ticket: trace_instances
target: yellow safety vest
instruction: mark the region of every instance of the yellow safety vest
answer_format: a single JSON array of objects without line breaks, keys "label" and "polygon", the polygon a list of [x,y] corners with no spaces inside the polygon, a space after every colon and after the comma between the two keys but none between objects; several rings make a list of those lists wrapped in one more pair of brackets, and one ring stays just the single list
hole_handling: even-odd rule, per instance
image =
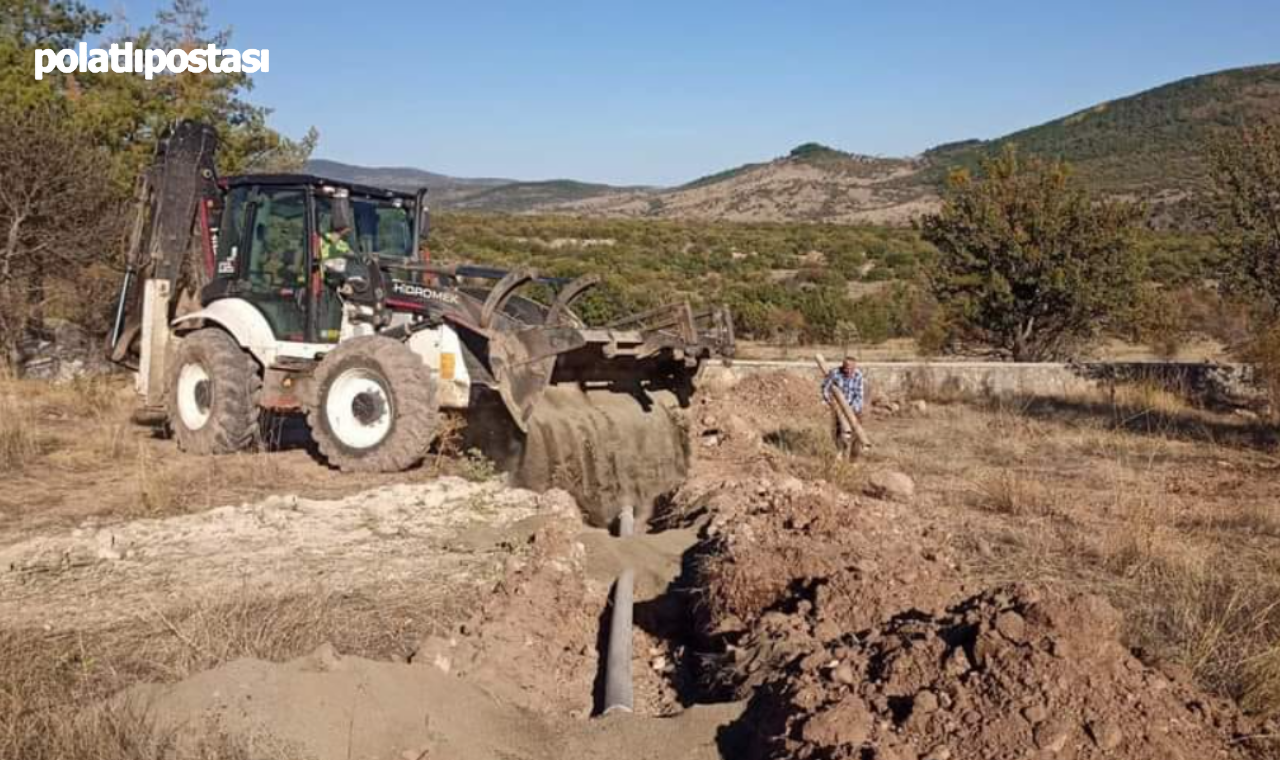
[{"label": "yellow safety vest", "polygon": [[351,248],[345,239],[337,233],[333,232],[328,232],[321,236],[320,241],[320,261],[322,262],[334,256],[348,255],[351,251]]}]

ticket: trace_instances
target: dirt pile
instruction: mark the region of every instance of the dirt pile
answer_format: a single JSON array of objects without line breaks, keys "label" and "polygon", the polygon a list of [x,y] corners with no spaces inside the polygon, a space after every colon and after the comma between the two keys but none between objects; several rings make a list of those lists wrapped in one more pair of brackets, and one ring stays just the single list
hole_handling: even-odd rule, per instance
[{"label": "dirt pile", "polygon": [[284,664],[240,659],[177,684],[138,687],[121,697],[150,707],[150,716],[163,728],[177,728],[190,738],[213,732],[228,736],[252,758],[313,758],[317,760],[493,760],[594,760],[604,757],[631,757],[640,760],[710,760],[721,757],[716,741],[724,726],[739,717],[741,709],[735,705],[700,705],[675,717],[659,719],[628,715],[588,721],[554,717],[509,704],[474,682],[427,668],[343,656],[324,646],[312,654]]},{"label": "dirt pile", "polygon": [[192,737],[216,732],[233,738],[255,758],[306,757],[326,760],[442,757],[479,760],[496,757],[540,758],[553,756],[547,749],[555,744],[554,732],[524,711],[499,703],[475,685],[432,670],[339,655],[326,645],[311,655],[283,664],[243,658],[174,684],[136,687],[120,697],[145,708],[161,729],[179,728]]},{"label": "dirt pile", "polygon": [[[696,625],[715,664],[709,671],[724,698],[751,698],[749,710],[730,732],[732,745],[746,749],[746,757],[941,760],[968,758],[1258,758],[1260,747],[1248,739],[1271,729],[1242,714],[1236,704],[1210,696],[1176,668],[1146,664],[1121,641],[1122,616],[1104,600],[1059,589],[1016,586],[984,590],[973,584],[947,520],[930,505],[872,482],[858,497],[831,486],[774,474],[736,480],[706,474],[727,472],[724,457],[707,458],[674,502],[684,519],[705,521],[706,542],[698,548],[694,582],[703,596]],[[734,390],[759,401],[787,396],[790,383],[746,379]],[[726,414],[728,399],[712,399],[704,406],[703,415]],[[811,404],[786,419],[790,425],[813,410]],[[738,404],[732,406],[752,416],[753,404]],[[730,449],[730,436],[716,450]]]},{"label": "dirt pile", "polygon": [[810,648],[760,693],[755,710],[763,716],[764,738],[773,756],[808,758],[946,758],[1097,757],[1147,759],[1249,757],[1239,740],[1253,729],[1231,704],[1208,697],[1189,683],[1141,663],[1118,641],[1120,615],[1099,596],[1053,594],[1023,585],[993,590],[966,600],[940,616],[908,611],[860,633],[847,632]]},{"label": "dirt pile", "polygon": [[483,685],[502,699],[543,712],[584,717],[591,712],[592,681],[596,671],[597,616],[604,605],[608,589],[594,588],[584,581],[585,550],[577,538],[580,527],[576,517],[548,522],[529,537],[525,548],[508,559],[503,579],[495,586],[475,614],[447,636],[433,636],[422,641],[412,659],[413,664],[422,665]]},{"label": "dirt pile", "polygon": [[776,429],[779,423],[779,410],[786,410],[790,422],[819,418],[825,411],[818,390],[818,379],[816,374],[811,378],[791,372],[774,372],[748,375],[735,382],[719,379],[712,381],[707,391],[698,395],[688,414],[695,437],[695,447],[700,453],[718,459],[733,459],[741,466],[759,449],[765,434]]},{"label": "dirt pile", "polygon": [[730,680],[733,694],[743,695],[812,639],[824,640],[850,630],[863,630],[905,609],[941,610],[965,591],[947,535],[919,518],[906,504],[853,496],[824,483],[806,483],[794,477],[774,477],[738,481],[694,480],[678,494],[675,504],[694,520],[705,516],[707,541],[698,548],[694,583],[701,595],[696,625],[712,651],[722,652],[720,678]]}]

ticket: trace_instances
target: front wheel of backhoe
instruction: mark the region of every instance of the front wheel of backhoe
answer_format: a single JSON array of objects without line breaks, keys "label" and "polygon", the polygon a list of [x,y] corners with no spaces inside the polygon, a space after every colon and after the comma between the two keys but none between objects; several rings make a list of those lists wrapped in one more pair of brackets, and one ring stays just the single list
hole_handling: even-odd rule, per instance
[{"label": "front wheel of backhoe", "polygon": [[402,342],[382,336],[362,336],[343,342],[320,362],[314,375],[314,396],[309,406],[307,416],[312,435],[322,455],[335,467],[346,472],[396,472],[408,469],[422,461],[437,431],[437,399],[434,379],[420,357]]},{"label": "front wheel of backhoe", "polygon": [[259,415],[258,396],[262,385],[256,362],[227,333],[215,328],[205,328],[189,334],[178,343],[169,366],[166,384],[168,421],[179,448],[185,452],[197,454],[230,454],[248,449],[256,444],[259,436]]}]

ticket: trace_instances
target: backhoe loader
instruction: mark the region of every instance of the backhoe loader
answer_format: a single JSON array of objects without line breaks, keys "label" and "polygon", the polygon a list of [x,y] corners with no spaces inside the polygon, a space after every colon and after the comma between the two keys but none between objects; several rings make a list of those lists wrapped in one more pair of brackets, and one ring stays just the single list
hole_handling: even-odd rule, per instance
[{"label": "backhoe loader", "polygon": [[[727,309],[676,303],[602,325],[589,325],[574,311],[574,303],[598,281],[590,275],[571,280],[542,277],[532,270],[435,263],[422,253],[430,221],[426,190],[404,193],[301,174],[216,175],[216,133],[205,124],[184,121],[174,126],[138,185],[137,208],[111,339],[111,359],[134,370],[142,405],[137,418],[166,426],[183,452],[224,455],[261,446],[266,413],[304,416],[319,454],[340,471],[401,471],[420,463],[441,431],[441,414],[464,415],[471,441],[513,473],[516,483],[537,489],[564,487],[575,495],[591,523],[608,524],[626,507],[644,516],[655,498],[684,478],[690,452],[676,410],[688,404],[701,366],[733,356],[733,324]],[[536,283],[541,301],[516,292]]]}]

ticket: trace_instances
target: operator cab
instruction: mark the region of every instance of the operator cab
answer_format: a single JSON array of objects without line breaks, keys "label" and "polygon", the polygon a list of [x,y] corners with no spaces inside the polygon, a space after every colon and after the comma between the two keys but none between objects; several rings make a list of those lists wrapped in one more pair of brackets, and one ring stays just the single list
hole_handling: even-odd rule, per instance
[{"label": "operator cab", "polygon": [[[220,298],[237,297],[252,303],[266,318],[278,341],[310,343],[337,343],[342,325],[342,304],[325,267],[326,259],[341,258],[368,263],[364,278],[350,277],[352,285],[371,286],[384,268],[398,270],[397,264],[419,264],[420,241],[426,237],[429,218],[424,189],[415,194],[335,181],[303,174],[237,175],[221,179],[221,209],[215,207],[211,226],[211,280],[200,293],[204,306]],[[342,265],[336,263],[328,268],[336,273]]]}]

